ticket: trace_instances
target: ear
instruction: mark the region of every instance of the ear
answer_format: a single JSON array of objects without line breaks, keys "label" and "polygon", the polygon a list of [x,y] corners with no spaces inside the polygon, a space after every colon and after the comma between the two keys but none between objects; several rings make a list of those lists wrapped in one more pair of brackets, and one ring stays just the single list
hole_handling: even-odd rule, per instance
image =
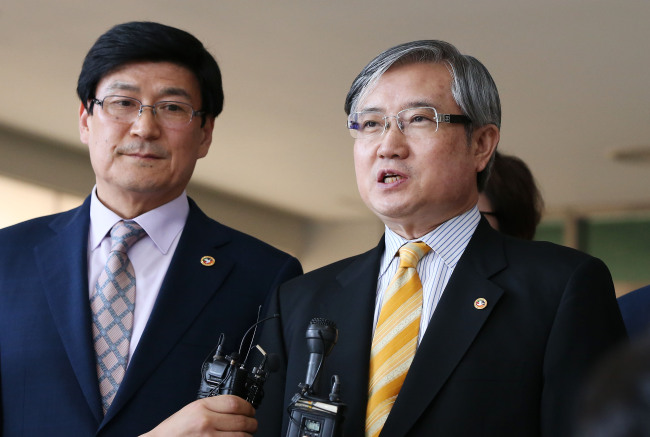
[{"label": "ear", "polygon": [[497,147],[500,137],[500,132],[497,126],[493,124],[488,124],[474,130],[472,134],[472,149],[474,154],[476,169],[477,172],[483,171]]},{"label": "ear", "polygon": [[80,139],[83,144],[88,144],[89,138],[89,134],[88,119],[89,115],[86,109],[82,103],[80,103],[79,114],[79,125]]},{"label": "ear", "polygon": [[212,140],[213,128],[214,130],[215,117],[207,116],[205,124],[200,129],[201,140],[199,146],[197,160],[206,156],[209,150]]}]

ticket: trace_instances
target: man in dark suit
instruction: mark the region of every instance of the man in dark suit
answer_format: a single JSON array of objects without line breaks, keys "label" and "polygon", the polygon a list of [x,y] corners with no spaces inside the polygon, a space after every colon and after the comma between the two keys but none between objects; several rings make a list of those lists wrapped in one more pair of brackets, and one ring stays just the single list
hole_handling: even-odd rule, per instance
[{"label": "man in dark suit", "polygon": [[650,335],[648,332],[650,329],[650,284],[628,293],[618,298],[618,302],[629,337],[632,338],[640,337],[644,335]]},{"label": "man in dark suit", "polygon": [[[347,404],[343,429],[345,437],[366,436],[567,436],[569,432],[575,394],[586,372],[600,355],[625,336],[609,270],[600,260],[574,250],[547,243],[526,241],[508,237],[492,229],[477,211],[478,193],[485,183],[499,138],[500,104],[496,87],[486,68],[473,57],[460,54],[453,45],[440,41],[416,41],[388,49],[369,63],[353,82],[345,107],[354,144],[354,160],[359,192],[366,205],[386,224],[385,233],[378,246],[361,255],[345,259],[285,283],[274,295],[269,312],[279,314],[282,322],[266,324],[261,345],[281,356],[281,371],[267,382],[266,398],[258,412],[260,436],[284,435],[290,422],[286,411],[300,383],[305,381],[309,353],[304,335],[311,317],[327,318],[338,326],[338,341],[320,369],[320,389],[315,397],[326,398],[332,376],[339,376],[341,401]],[[317,420],[305,424],[318,428]]]},{"label": "man in dark suit", "polygon": [[[202,365],[224,332],[226,352],[236,351],[243,334],[256,320],[258,309],[276,286],[302,272],[298,260],[264,243],[209,219],[184,192],[198,159],[206,155],[211,144],[214,121],[224,105],[219,66],[200,41],[187,32],[156,23],[136,22],[116,26],[100,37],[86,56],[78,82],[80,137],[88,147],[97,182],[84,204],[74,210],[31,220],[0,231],[0,434],[4,436],[74,436],[199,435],[251,434],[257,426],[252,405],[233,395],[196,400]],[[118,241],[128,249],[113,248],[111,241]],[[136,243],[121,234],[140,238]]]}]

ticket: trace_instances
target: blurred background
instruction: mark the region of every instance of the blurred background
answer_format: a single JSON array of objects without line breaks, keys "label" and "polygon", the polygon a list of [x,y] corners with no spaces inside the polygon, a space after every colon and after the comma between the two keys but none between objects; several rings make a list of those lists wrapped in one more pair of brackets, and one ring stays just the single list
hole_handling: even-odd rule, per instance
[{"label": "blurred background", "polygon": [[529,165],[542,191],[547,208],[536,238],[583,249],[603,259],[611,269],[619,295],[650,282],[650,54],[650,2],[646,0],[506,0],[445,2],[437,0],[293,0],[184,0],[97,1],[1,0],[0,11],[0,227],[77,206],[95,183],[85,146],[78,140],[76,82],[84,55],[99,35],[117,23],[135,20],[157,21],[184,29],[196,35],[216,57],[224,75],[225,109],[217,120],[210,154],[200,161],[188,192],[214,219],[254,235],[300,257],[306,271],[375,246],[384,227],[364,206],[357,192],[352,160],[352,139],[345,128],[344,98],[353,79],[368,61],[386,48],[414,39],[443,39],[481,60],[491,72],[501,93],[503,121],[499,150],[519,156]]}]

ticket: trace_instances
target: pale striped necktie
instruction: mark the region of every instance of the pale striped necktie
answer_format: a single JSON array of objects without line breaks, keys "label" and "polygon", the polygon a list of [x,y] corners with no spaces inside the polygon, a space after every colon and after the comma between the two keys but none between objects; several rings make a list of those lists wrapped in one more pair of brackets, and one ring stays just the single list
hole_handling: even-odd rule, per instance
[{"label": "pale striped necktie", "polygon": [[419,261],[430,249],[424,242],[404,244],[399,250],[400,262],[398,269],[384,293],[383,302],[372,342],[370,365],[369,393],[366,420],[366,437],[372,437],[379,435],[401,388],[416,351],[422,308],[422,285],[416,267]]},{"label": "pale striped necktie", "polygon": [[111,249],[105,266],[98,278],[90,304],[93,317],[92,331],[96,354],[99,385],[104,413],[107,411],[113,400],[126,371],[129,356],[129,347],[133,324],[136,285],[134,269],[127,255],[129,248],[145,235],[145,231],[134,221],[119,221],[111,230]]}]

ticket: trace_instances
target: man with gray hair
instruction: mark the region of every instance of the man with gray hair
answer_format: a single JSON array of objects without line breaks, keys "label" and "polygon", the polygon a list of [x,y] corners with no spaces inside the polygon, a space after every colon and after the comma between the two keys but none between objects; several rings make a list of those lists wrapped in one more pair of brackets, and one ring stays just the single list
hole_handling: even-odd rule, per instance
[{"label": "man with gray hair", "polygon": [[[609,271],[602,261],[566,247],[511,238],[494,231],[477,210],[478,193],[487,179],[500,134],[500,104],[498,92],[489,72],[478,60],[441,41],[416,41],[390,48],[371,61],[355,79],[345,102],[349,131],[354,139],[354,159],[358,188],[364,203],[385,223],[385,233],[378,246],[365,253],[332,264],[285,283],[272,298],[270,313],[281,315],[281,323],[266,325],[261,344],[282,357],[281,371],[268,380],[266,399],[258,413],[260,435],[283,435],[291,420],[285,412],[304,377],[310,352],[303,333],[313,317],[327,318],[338,326],[338,342],[318,370],[322,387],[336,374],[341,383],[340,398],[347,406],[342,429],[345,437],[364,436],[568,436],[574,400],[584,375],[598,358],[625,335]],[[316,413],[307,421],[293,425],[313,429],[320,427]],[[313,394],[327,400],[328,386]]]}]

